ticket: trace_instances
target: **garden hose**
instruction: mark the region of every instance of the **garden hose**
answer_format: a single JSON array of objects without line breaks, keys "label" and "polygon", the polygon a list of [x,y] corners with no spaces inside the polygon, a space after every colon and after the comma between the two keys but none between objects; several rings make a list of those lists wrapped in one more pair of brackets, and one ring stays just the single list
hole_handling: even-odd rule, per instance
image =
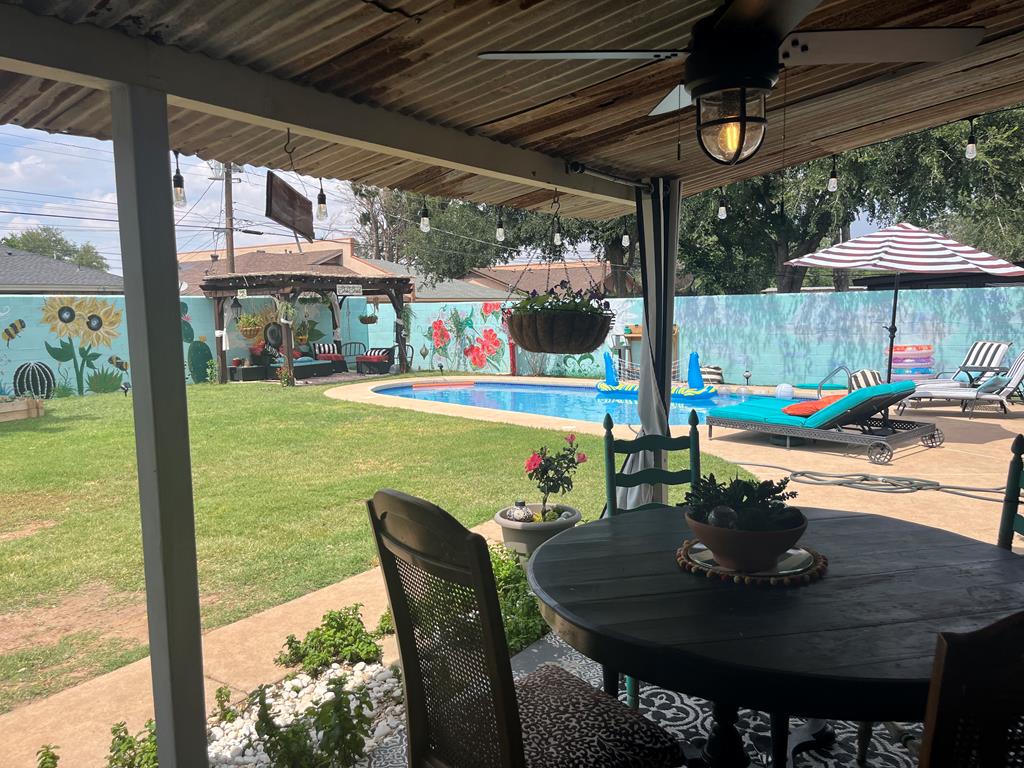
[{"label": "garden hose", "polygon": [[844,474],[805,470],[795,470],[777,465],[746,462],[735,462],[743,466],[776,469],[786,472],[794,482],[824,486],[839,486],[868,491],[884,493],[911,493],[919,491],[936,491],[989,502],[1002,502],[1006,487],[980,487],[949,485],[930,480],[908,477],[854,473]]}]

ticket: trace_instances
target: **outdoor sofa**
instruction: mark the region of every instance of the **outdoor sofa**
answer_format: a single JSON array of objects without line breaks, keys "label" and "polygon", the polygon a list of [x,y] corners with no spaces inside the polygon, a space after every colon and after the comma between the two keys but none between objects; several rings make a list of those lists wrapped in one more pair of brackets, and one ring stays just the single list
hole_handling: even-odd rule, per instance
[{"label": "outdoor sofa", "polygon": [[944,435],[934,424],[895,419],[881,415],[886,409],[895,406],[915,391],[915,383],[908,381],[871,386],[856,390],[829,404],[809,416],[795,416],[783,412],[783,408],[792,403],[772,398],[752,398],[736,405],[715,407],[709,410],[706,420],[710,440],[715,426],[763,433],[785,439],[786,448],[790,447],[792,439],[830,442],[866,446],[871,463],[884,464],[891,461],[895,447],[919,441],[926,447],[936,447],[944,441]]}]

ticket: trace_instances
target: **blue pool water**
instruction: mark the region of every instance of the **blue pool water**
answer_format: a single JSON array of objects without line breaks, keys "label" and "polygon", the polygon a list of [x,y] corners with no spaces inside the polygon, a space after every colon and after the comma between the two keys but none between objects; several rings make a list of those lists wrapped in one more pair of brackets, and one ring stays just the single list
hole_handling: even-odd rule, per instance
[{"label": "blue pool water", "polygon": [[[406,385],[378,389],[381,394],[431,401],[550,416],[589,422],[602,422],[606,413],[610,413],[616,424],[638,424],[637,399],[616,399],[603,395],[599,397],[594,386],[539,385],[503,383],[476,383],[469,387],[431,388]],[[712,398],[672,403],[669,420],[671,425],[686,425],[691,408],[696,410],[702,424],[708,409],[716,406],[733,404],[764,396],[732,394],[718,394]]]}]

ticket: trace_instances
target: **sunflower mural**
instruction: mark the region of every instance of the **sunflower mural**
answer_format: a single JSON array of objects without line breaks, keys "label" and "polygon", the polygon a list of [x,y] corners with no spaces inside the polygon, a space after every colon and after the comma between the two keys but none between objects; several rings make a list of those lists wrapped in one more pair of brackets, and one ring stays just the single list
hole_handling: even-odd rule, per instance
[{"label": "sunflower mural", "polygon": [[96,363],[104,354],[97,348],[108,347],[121,335],[122,312],[111,301],[93,297],[50,296],[42,304],[42,320],[56,336],[59,343],[56,347],[45,341],[44,346],[64,374],[63,364],[71,364],[74,374],[74,385],[79,395],[84,395],[86,391],[101,392],[116,391],[122,383],[124,372],[120,367],[97,367]]}]

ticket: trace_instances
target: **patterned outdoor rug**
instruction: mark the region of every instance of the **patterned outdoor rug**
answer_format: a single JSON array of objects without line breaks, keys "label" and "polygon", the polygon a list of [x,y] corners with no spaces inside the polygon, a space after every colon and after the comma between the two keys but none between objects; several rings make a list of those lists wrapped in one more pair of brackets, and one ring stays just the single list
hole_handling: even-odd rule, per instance
[{"label": "patterned outdoor rug", "polygon": [[[710,706],[706,701],[646,685],[641,692],[641,710],[650,718],[682,739],[690,740],[707,735],[711,722]],[[597,687],[601,684],[601,667],[563,643],[552,633],[513,658],[513,671],[516,676],[528,673],[541,664],[554,662]],[[835,744],[826,751],[811,751],[800,754],[795,764],[801,768],[842,768],[855,766],[857,723],[832,722],[837,736]],[[892,742],[880,725],[876,727],[868,764],[874,768],[912,768],[917,764],[904,748]],[[768,718],[765,714],[741,709],[738,726],[746,741],[753,765],[759,765],[758,752],[767,753],[770,747]],[[406,768],[405,735],[403,729],[371,753],[368,768]]]}]

